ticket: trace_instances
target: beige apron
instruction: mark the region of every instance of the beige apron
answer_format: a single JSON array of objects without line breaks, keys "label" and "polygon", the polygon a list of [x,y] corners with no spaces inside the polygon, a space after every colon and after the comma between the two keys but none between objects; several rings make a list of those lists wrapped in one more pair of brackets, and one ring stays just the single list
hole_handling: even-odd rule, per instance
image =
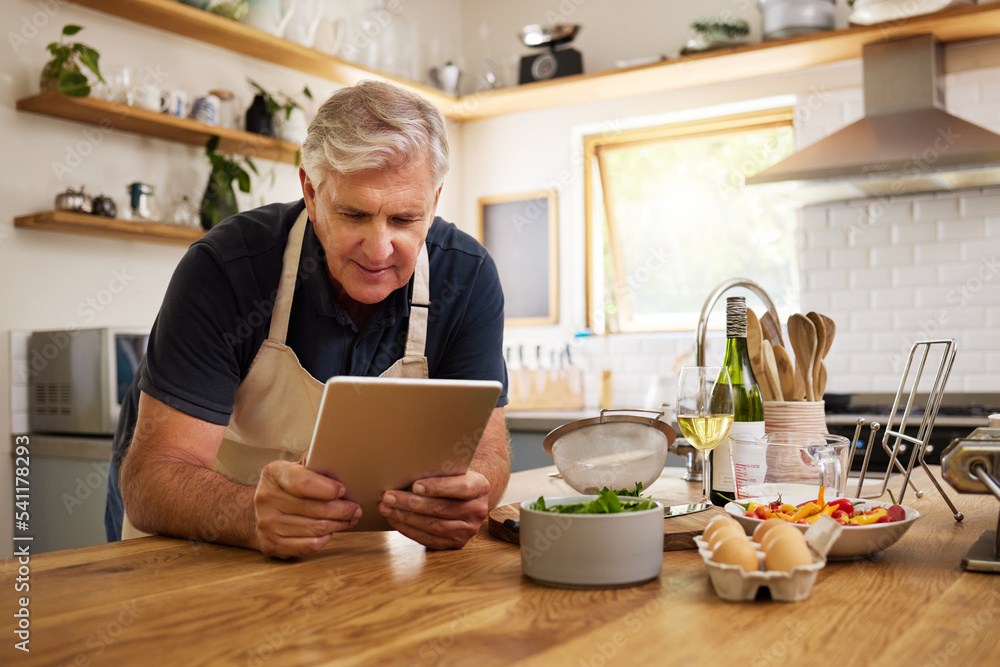
[{"label": "beige apron", "polygon": [[[240,483],[256,485],[265,464],[280,459],[297,462],[309,446],[325,385],[303,369],[295,354],[285,343],[302,243],[308,219],[307,211],[303,210],[291,230],[284,254],[282,270],[268,335],[238,388],[232,415],[214,466],[215,470]],[[429,310],[429,263],[425,244],[419,253],[414,278],[405,353],[381,377],[428,378],[428,368],[424,354]],[[123,518],[123,539],[145,536],[131,525],[126,514]]]}]

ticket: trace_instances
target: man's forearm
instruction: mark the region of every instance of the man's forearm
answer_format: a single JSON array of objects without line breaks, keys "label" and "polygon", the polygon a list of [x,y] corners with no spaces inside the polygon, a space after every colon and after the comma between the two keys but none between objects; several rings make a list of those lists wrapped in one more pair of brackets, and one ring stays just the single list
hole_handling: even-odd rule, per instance
[{"label": "man's forearm", "polygon": [[469,468],[485,476],[490,483],[489,502],[490,509],[495,508],[506,490],[510,474],[510,451],[509,436],[506,428],[504,412],[504,408],[498,408],[493,411]]},{"label": "man's forearm", "polygon": [[131,523],[141,531],[182,538],[209,541],[259,550],[257,542],[254,502],[255,487],[238,484],[210,469],[181,460],[147,456],[131,450],[124,460],[121,472],[121,487],[126,512]]}]

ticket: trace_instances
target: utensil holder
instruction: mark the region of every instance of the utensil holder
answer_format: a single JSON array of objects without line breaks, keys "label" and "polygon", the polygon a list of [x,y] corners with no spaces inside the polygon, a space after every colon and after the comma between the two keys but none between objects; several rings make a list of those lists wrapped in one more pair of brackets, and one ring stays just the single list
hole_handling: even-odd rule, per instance
[{"label": "utensil holder", "polygon": [[788,431],[797,432],[820,433],[828,433],[825,412],[825,401],[767,401],[763,403],[765,427],[765,434]]}]

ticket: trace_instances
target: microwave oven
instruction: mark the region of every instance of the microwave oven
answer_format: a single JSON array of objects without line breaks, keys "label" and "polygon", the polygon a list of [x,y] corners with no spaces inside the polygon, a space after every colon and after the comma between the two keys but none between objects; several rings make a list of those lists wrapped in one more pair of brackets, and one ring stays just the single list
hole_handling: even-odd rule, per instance
[{"label": "microwave oven", "polygon": [[146,350],[150,330],[135,328],[98,328],[31,332],[28,351],[29,429],[34,433],[113,435],[117,425],[121,403],[133,380]]}]

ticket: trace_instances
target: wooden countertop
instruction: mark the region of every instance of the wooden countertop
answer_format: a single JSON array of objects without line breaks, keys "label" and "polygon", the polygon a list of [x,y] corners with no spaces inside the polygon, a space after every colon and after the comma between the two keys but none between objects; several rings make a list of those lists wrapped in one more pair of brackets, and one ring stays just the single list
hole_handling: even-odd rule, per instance
[{"label": "wooden countertop", "polygon": [[[960,558],[983,531],[997,524],[998,502],[991,496],[951,495],[967,518],[959,524],[920,470],[913,477],[926,494],[921,500],[908,493],[905,501],[924,515],[899,542],[873,559],[829,564],[821,571],[809,599],[796,603],[726,603],[716,597],[696,551],[665,552],[662,577],[638,588],[580,591],[542,587],[522,578],[518,548],[482,533],[461,551],[430,552],[396,533],[344,534],[313,557],[291,562],[274,561],[252,551],[159,537],[32,556],[29,562],[30,593],[14,592],[19,565],[15,558],[0,563],[1,664],[177,664],[318,665],[322,664],[531,665],[688,664],[765,665],[789,664],[1000,665],[1000,576],[962,572]],[[504,503],[567,490],[561,481],[548,478],[551,467],[515,473]],[[681,471],[669,468],[653,488],[654,495],[678,503],[697,496],[698,488],[677,478]],[[30,595],[30,655],[14,650],[13,620],[19,596]]]}]

